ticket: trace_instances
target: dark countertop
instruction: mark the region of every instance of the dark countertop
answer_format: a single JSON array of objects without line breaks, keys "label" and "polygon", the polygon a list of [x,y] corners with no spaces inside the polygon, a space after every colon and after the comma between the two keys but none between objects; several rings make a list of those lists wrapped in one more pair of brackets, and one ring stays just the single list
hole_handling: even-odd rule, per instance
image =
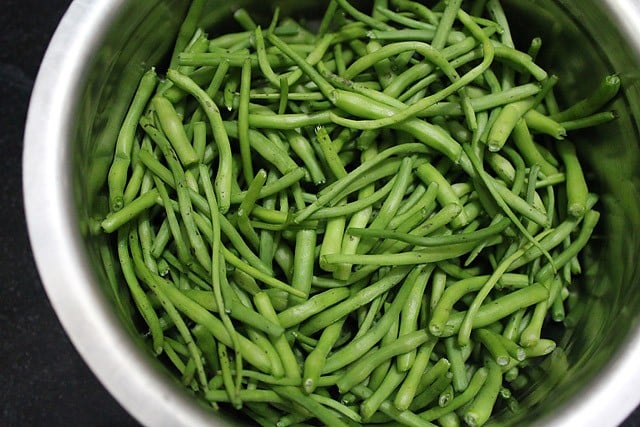
[{"label": "dark countertop", "polygon": [[0,411],[0,426],[12,427],[33,426],[134,426],[138,425],[107,392],[96,379],[70,343],[47,299],[38,276],[29,245],[23,212],[21,170],[23,128],[33,83],[46,47],[70,0],[2,0],[0,19],[0,143],[1,150],[0,185],[1,244],[0,249]]},{"label": "dark countertop", "polygon": [[[49,40],[71,0],[4,0],[0,18],[0,120],[0,175],[0,222],[2,242],[0,249],[0,420],[0,426],[136,426],[137,424],[108,393],[100,384],[74,349],[61,327],[47,299],[40,282],[30,250],[23,212],[21,172],[22,138],[29,97],[39,64]],[[622,427],[640,427],[640,410],[635,410]]]}]

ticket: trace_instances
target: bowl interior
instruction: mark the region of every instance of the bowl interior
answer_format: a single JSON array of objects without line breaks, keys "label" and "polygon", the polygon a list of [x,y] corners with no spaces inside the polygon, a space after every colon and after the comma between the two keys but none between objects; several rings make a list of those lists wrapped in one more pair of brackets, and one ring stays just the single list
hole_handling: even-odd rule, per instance
[{"label": "bowl interior", "polygon": [[[585,163],[591,187],[601,195],[599,209],[603,214],[598,231],[583,260],[584,275],[574,285],[588,301],[574,329],[558,332],[559,343],[565,350],[544,367],[552,374],[525,392],[524,411],[521,420],[509,422],[520,424],[535,419],[556,420],[553,414],[562,408],[578,409],[581,395],[590,394],[637,328],[640,309],[640,292],[635,291],[640,280],[636,259],[640,246],[640,215],[638,122],[640,111],[638,47],[628,43],[604,1],[592,0],[572,1],[504,0],[513,22],[519,23],[516,41],[524,51],[532,37],[541,36],[543,40],[540,61],[561,78],[561,100],[574,101],[591,92],[605,74],[615,72],[622,77],[625,95],[614,103],[620,118],[614,123],[572,136]],[[70,180],[73,184],[73,202],[80,238],[102,297],[131,339],[138,344],[141,357],[155,366],[155,375],[165,378],[167,374],[142,343],[129,314],[133,310],[131,301],[118,285],[118,276],[107,272],[106,266],[117,265],[116,256],[107,248],[105,239],[93,232],[96,218],[102,218],[107,210],[104,187],[116,136],[139,77],[151,64],[163,71],[165,54],[171,49],[171,40],[185,11],[184,2],[176,0],[147,0],[143,1],[119,2],[110,27],[98,40],[73,106],[69,154],[71,163]],[[252,11],[264,11],[270,14],[271,5],[257,1],[212,1],[205,22],[211,33],[224,31],[231,11],[240,4]],[[282,1],[283,13],[297,13],[312,17],[318,9],[317,2]]]}]

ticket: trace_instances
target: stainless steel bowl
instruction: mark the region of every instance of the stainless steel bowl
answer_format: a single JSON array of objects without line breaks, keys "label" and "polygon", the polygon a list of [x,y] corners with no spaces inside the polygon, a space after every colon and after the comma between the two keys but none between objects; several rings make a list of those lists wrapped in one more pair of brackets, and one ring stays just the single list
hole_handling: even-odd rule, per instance
[{"label": "stainless steel bowl", "polygon": [[[94,220],[104,214],[99,193],[109,164],[113,140],[126,106],[113,101],[133,93],[138,78],[147,66],[161,64],[187,6],[184,0],[75,0],[66,13],[45,55],[33,93],[25,133],[24,170],[24,194],[29,231],[38,268],[53,306],[73,343],[103,384],[128,411],[145,425],[226,425],[231,419],[216,415],[182,389],[137,337],[125,314],[128,308],[119,295],[114,278],[104,271],[111,258],[100,237],[92,233]],[[640,139],[637,132],[640,118],[640,3],[635,0],[504,0],[525,36],[543,35],[545,60],[562,79],[565,97],[572,101],[591,91],[593,82],[612,70],[622,75],[625,96],[617,102],[619,121],[581,137],[581,149],[592,184],[601,194],[602,238],[592,245],[583,285],[589,294],[588,309],[571,335],[562,338],[567,345],[567,369],[530,390],[529,406],[517,425],[613,426],[621,422],[640,402],[640,366],[640,301],[638,259],[640,248]],[[269,2],[211,0],[209,22],[222,30],[231,9],[241,3],[250,10],[267,7]],[[281,1],[279,5],[312,13],[322,2]]]}]

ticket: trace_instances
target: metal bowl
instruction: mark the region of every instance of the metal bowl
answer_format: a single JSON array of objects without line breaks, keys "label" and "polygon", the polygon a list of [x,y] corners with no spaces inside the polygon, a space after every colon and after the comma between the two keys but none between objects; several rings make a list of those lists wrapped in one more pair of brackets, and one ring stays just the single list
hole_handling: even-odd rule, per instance
[{"label": "metal bowl", "polygon": [[[24,194],[30,237],[40,274],[50,299],[72,342],[104,385],[131,414],[145,425],[227,425],[232,418],[214,413],[184,390],[142,343],[126,315],[129,308],[118,295],[117,278],[105,272],[113,258],[92,224],[105,213],[99,194],[111,159],[114,137],[127,107],[119,101],[132,94],[140,75],[148,66],[161,64],[187,8],[184,0],[75,0],[64,17],[45,55],[33,92],[25,135],[24,168]],[[577,137],[592,187],[602,194],[600,210],[603,214],[599,235],[603,237],[591,245],[583,283],[588,299],[588,308],[571,335],[560,337],[566,345],[566,368],[528,390],[527,407],[520,419],[509,419],[509,424],[616,426],[640,403],[640,369],[637,362],[640,358],[640,276],[636,254],[640,252],[640,140],[637,129],[640,118],[640,3],[634,0],[505,0],[505,6],[519,24],[523,39],[540,34],[545,42],[543,59],[562,80],[563,96],[571,102],[588,93],[603,74],[615,71],[623,78],[624,96],[614,105],[620,114],[618,122]],[[251,10],[268,8],[269,2],[212,0],[209,21],[222,30],[232,8],[241,5]],[[280,1],[279,5],[292,12],[312,13],[324,2]]]}]

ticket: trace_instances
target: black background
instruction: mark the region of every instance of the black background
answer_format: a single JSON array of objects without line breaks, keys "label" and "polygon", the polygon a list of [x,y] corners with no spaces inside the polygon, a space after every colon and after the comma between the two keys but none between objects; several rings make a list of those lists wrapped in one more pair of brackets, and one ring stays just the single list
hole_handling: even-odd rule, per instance
[{"label": "black background", "polygon": [[[39,65],[47,45],[70,0],[0,0],[0,168],[0,238],[2,242],[0,246],[0,426],[136,426],[137,424],[102,387],[73,348],[61,327],[44,293],[30,251],[23,212],[21,171],[22,139],[29,98]],[[627,427],[640,427],[640,410],[636,410],[622,426]]]}]

